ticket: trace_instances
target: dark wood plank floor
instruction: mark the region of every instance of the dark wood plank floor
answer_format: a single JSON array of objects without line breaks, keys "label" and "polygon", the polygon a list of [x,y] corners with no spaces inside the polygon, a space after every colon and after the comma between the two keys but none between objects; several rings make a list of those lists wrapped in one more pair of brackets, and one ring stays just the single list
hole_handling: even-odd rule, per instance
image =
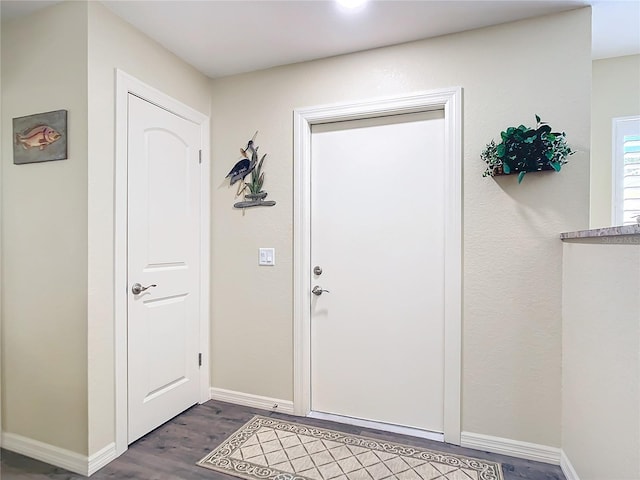
[{"label": "dark wood plank floor", "polygon": [[[197,466],[196,462],[212,450],[231,434],[256,414],[279,417],[291,421],[329,428],[355,434],[447,452],[477,457],[502,463],[505,480],[566,480],[559,467],[550,465],[472,450],[438,442],[307,418],[302,418],[214,401],[210,401],[205,404],[193,407],[131,445],[127,452],[90,477],[96,480],[116,479],[159,480],[238,480],[232,477]],[[0,471],[2,480],[76,480],[84,477],[2,449]]]}]

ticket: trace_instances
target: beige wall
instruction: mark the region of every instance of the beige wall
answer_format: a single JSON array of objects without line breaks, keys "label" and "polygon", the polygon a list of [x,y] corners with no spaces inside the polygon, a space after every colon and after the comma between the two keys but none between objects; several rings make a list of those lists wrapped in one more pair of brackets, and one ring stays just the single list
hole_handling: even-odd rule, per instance
[{"label": "beige wall", "polygon": [[[557,232],[582,228],[587,225],[589,136],[590,14],[587,9],[492,28],[207,82],[204,77],[105,9],[99,2],[65,2],[3,27],[3,296],[3,425],[4,429],[80,453],[94,453],[113,440],[113,269],[114,67],[120,68],[204,113],[212,112],[212,252],[212,382],[214,386],[290,400],[292,394],[292,110],[296,107],[398,94],[455,85],[464,87],[464,254],[465,258],[463,428],[468,431],[558,446],[560,441],[560,310],[561,252]],[[535,112],[567,132],[571,144],[580,151],[561,174],[529,175],[519,187],[513,178],[483,179],[479,154],[485,143],[510,124],[531,123]],[[17,115],[65,107],[70,111],[70,160],[38,165],[12,166],[10,151],[10,119]],[[260,130],[259,145],[268,155],[266,189],[279,204],[274,208],[242,212],[232,209],[233,193],[223,180],[240,147],[255,130]],[[276,246],[278,265],[272,269],[257,269],[257,246]],[[38,79],[46,65],[62,66],[47,70],[46,83]],[[555,72],[540,78],[540,69]],[[509,57],[509,68],[499,69]]]},{"label": "beige wall", "polygon": [[210,99],[208,79],[159,45],[110,12],[100,2],[88,2],[88,63],[89,159],[88,178],[89,188],[88,211],[89,220],[88,227],[89,248],[88,253],[88,289],[89,447],[89,453],[95,453],[114,440],[114,312],[113,308],[114,222],[114,141],[115,69],[118,68],[203,113],[209,115]]},{"label": "beige wall", "polygon": [[590,224],[592,228],[612,225],[612,164],[612,118],[640,114],[640,55],[626,56],[593,61],[592,108],[592,135],[591,146],[592,150],[591,173],[591,211]]},{"label": "beige wall", "polygon": [[[3,329],[2,414],[4,431],[23,436],[82,454],[87,454],[87,378],[86,347],[87,282],[87,48],[86,5],[82,3],[65,3],[2,25],[2,245]],[[68,160],[17,166],[12,163],[12,118],[59,109],[68,109]]]},{"label": "beige wall", "polygon": [[[292,400],[292,306],[293,146],[292,112],[294,108],[455,86],[464,87],[464,239],[463,430],[553,446],[560,446],[561,362],[561,231],[585,228],[588,224],[590,101],[590,9],[582,10],[329,59],[276,68],[212,81],[212,312],[212,383],[214,387]],[[483,146],[509,125],[532,124],[536,113],[567,133],[570,144],[579,151],[561,173],[529,174],[520,186],[514,177],[482,178],[484,163],[478,158]],[[223,179],[237,157],[237,150],[258,129],[260,148],[268,155],[265,188],[278,204],[273,209],[233,210],[234,192]],[[257,267],[257,247],[276,247],[277,267],[266,269]]]},{"label": "beige wall", "polygon": [[[121,69],[207,115],[209,111],[209,84],[207,78],[95,2],[64,2],[3,26],[2,77],[3,179],[3,315],[5,335],[3,346],[3,429],[82,454],[94,454],[114,440],[114,389],[113,234],[115,111],[115,68]],[[11,117],[61,108],[69,109],[69,161],[15,167],[11,162]]]},{"label": "beige wall", "polygon": [[[0,448],[2,445],[1,437],[2,427],[2,360],[2,308],[1,309],[3,292],[2,285],[2,253],[2,222],[0,216]],[[2,161],[3,156],[2,137],[2,106],[1,93],[0,95],[0,187],[2,184],[2,168],[3,170]],[[2,42],[1,40],[2,36],[1,31],[2,33],[1,12],[0,15],[0,53],[1,51]],[[1,84],[2,72],[2,63],[0,59],[0,92],[2,92]],[[2,211],[2,195],[0,192],[0,214]]]},{"label": "beige wall", "polygon": [[562,447],[581,480],[637,480],[640,475],[640,293],[640,245],[597,244],[589,243],[564,243],[563,400]]}]

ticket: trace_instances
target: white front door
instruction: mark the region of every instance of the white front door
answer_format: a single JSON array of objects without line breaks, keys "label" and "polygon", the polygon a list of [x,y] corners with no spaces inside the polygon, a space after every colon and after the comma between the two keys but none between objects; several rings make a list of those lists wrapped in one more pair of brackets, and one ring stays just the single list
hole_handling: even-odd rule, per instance
[{"label": "white front door", "polygon": [[445,193],[444,112],[439,111],[313,125],[311,140],[311,268],[320,267],[321,274],[312,273],[311,284],[329,291],[311,297],[311,411],[402,426],[433,432],[444,432],[444,283]]},{"label": "white front door", "polygon": [[[200,126],[130,94],[128,101],[128,443],[134,441],[199,401],[200,243],[200,177],[199,152],[202,140]],[[149,288],[139,293],[133,293],[134,284]]]}]

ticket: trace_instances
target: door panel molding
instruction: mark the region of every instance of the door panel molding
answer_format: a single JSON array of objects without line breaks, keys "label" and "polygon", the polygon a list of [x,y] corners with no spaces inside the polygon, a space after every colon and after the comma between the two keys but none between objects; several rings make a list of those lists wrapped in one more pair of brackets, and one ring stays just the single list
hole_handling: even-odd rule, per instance
[{"label": "door panel molding", "polygon": [[199,125],[201,134],[202,163],[201,167],[200,254],[200,334],[199,343],[203,358],[200,374],[200,403],[210,399],[209,349],[210,245],[210,172],[209,117],[182,103],[117,68],[116,71],[116,121],[115,128],[116,140],[115,151],[114,244],[114,288],[115,340],[114,348],[115,362],[115,438],[116,457],[120,455],[128,449],[127,390],[127,299],[128,293],[127,270],[127,176],[128,94],[134,95],[176,115]]},{"label": "door panel molding", "polygon": [[402,96],[369,100],[360,102],[325,105],[294,110],[294,333],[294,411],[296,415],[307,416],[311,410],[310,396],[311,378],[311,331],[310,327],[311,295],[311,236],[311,126],[318,124],[444,109],[445,118],[445,280],[444,345],[445,349],[444,386],[444,441],[460,445],[461,419],[462,252],[462,150],[461,146],[462,92],[460,86]]}]

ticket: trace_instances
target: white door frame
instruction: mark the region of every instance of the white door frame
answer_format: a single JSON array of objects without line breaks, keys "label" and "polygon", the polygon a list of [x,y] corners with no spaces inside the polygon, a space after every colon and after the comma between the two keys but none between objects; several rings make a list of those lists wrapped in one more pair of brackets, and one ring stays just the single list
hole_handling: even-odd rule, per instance
[{"label": "white door frame", "polygon": [[459,445],[461,429],[461,364],[462,302],[462,155],[461,140],[462,88],[456,87],[408,95],[359,102],[326,105],[294,110],[294,333],[294,411],[296,415],[306,416],[310,413],[311,363],[311,300],[310,296],[311,280],[310,262],[311,258],[311,241],[310,237],[311,219],[311,126],[317,124],[443,109],[445,118],[445,269],[445,320],[444,343],[445,350],[444,383],[444,438],[446,442]]},{"label": "white door frame", "polygon": [[201,190],[200,287],[200,351],[203,357],[200,372],[200,403],[210,400],[209,361],[209,344],[210,226],[210,200],[209,117],[178,101],[116,68],[116,113],[115,131],[116,137],[115,156],[115,214],[114,225],[115,233],[114,270],[115,350],[115,416],[116,456],[124,453],[128,449],[127,379],[128,373],[127,350],[127,300],[129,295],[127,277],[127,222],[128,210],[127,187],[128,168],[127,153],[128,121],[128,95],[132,94],[181,117],[200,125],[202,142]]}]

